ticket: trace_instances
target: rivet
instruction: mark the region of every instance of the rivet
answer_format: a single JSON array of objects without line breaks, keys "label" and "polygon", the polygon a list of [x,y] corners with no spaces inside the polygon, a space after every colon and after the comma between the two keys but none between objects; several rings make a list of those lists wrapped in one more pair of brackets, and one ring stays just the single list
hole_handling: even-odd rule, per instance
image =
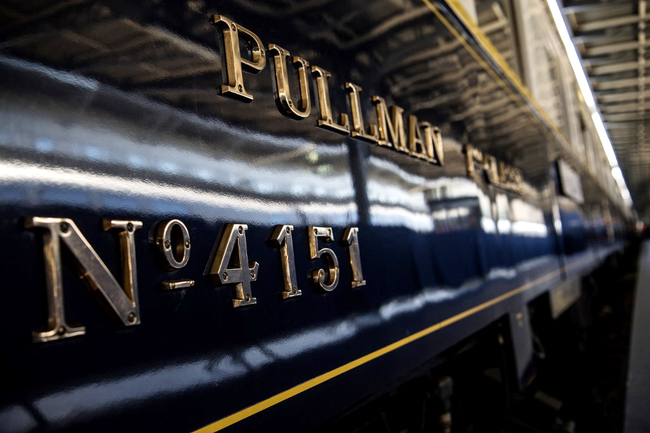
[{"label": "rivet", "polygon": [[136,321],[136,314],[133,312],[131,312],[127,317],[129,322],[133,323],[134,322]]},{"label": "rivet", "polygon": [[233,31],[236,31],[236,27],[235,24],[232,24],[231,27]]},{"label": "rivet", "polygon": [[170,249],[171,247],[171,242],[168,240],[167,239],[164,243],[164,247],[167,249]]},{"label": "rivet", "polygon": [[63,222],[60,224],[60,228],[63,233],[65,233],[67,232],[69,228],[69,224],[67,222]]},{"label": "rivet", "polygon": [[243,87],[240,83],[240,85],[238,85],[238,89],[240,92],[243,91]]},{"label": "rivet", "polygon": [[189,240],[188,239],[185,243],[185,247],[186,249],[190,249],[191,245]]},{"label": "rivet", "polygon": [[256,275],[254,271],[250,271],[251,278],[255,279]]},{"label": "rivet", "polygon": [[221,275],[223,276],[223,280],[226,281],[228,280],[228,274],[229,273],[225,272]]},{"label": "rivet", "polygon": [[134,230],[134,226],[133,224],[129,222],[127,225],[127,229],[129,232],[133,232]]},{"label": "rivet", "polygon": [[290,235],[291,230],[288,226],[286,229],[287,236],[289,233]]},{"label": "rivet", "polygon": [[58,328],[57,333],[59,335],[64,335],[66,333],[66,329],[62,326]]},{"label": "rivet", "polygon": [[239,226],[238,229],[239,234],[243,234],[243,226]]}]

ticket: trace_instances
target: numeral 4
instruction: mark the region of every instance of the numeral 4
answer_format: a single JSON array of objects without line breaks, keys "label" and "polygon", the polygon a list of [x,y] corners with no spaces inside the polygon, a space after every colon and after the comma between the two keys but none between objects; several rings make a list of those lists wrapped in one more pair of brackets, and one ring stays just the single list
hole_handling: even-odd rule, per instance
[{"label": "numeral 4", "polygon": [[[235,284],[235,295],[233,299],[233,306],[236,308],[244,306],[256,304],[257,300],[252,296],[251,285],[251,281],[256,281],[258,273],[259,265],[257,262],[248,260],[246,237],[245,233],[248,228],[246,224],[227,224],[220,242],[215,256],[208,273],[216,283],[227,284]],[[227,267],[232,262],[233,268]]]}]

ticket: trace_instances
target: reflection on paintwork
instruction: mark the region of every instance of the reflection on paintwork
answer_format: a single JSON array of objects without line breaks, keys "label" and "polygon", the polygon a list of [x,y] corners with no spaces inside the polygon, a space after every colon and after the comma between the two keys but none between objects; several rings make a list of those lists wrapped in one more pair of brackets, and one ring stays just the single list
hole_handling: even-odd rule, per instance
[{"label": "reflection on paintwork", "polygon": [[[180,395],[191,390],[196,391],[201,388],[217,388],[225,383],[239,380],[252,370],[260,370],[278,360],[283,360],[295,363],[312,353],[317,354],[380,325],[387,325],[410,316],[418,316],[424,313],[431,314],[433,307],[442,303],[448,304],[462,300],[483,287],[485,283],[482,279],[472,278],[457,287],[426,287],[420,292],[411,296],[398,297],[380,306],[376,312],[352,316],[305,330],[287,334],[280,338],[247,348],[236,357],[221,353],[211,353],[208,358],[196,360],[185,360],[173,365],[161,364],[154,367],[148,366],[133,366],[134,371],[118,377],[101,376],[82,384],[74,385],[66,389],[37,397],[34,401],[34,405],[48,422],[59,428],[68,428],[80,422],[86,422],[117,410],[124,411],[134,410],[134,404],[155,397],[159,398],[166,395]],[[512,268],[496,269],[487,275],[487,281],[513,280],[525,270],[548,263],[551,257],[542,257],[523,262]]]},{"label": "reflection on paintwork", "polygon": [[[241,220],[260,222],[262,217],[274,220],[301,220],[308,217],[343,225],[354,222],[355,206],[351,204],[342,204],[330,203],[326,205],[310,203],[298,204],[292,208],[287,208],[283,203],[252,198],[248,199],[226,194],[158,182],[146,181],[68,169],[54,168],[32,164],[16,160],[6,160],[0,164],[0,179],[6,187],[13,189],[14,193],[3,196],[15,203],[22,203],[26,197],[37,197],[40,204],[68,204],[80,206],[99,199],[103,206],[108,209],[145,212],[155,214],[201,215],[208,220],[217,216],[225,209],[229,209],[231,215]],[[184,197],[185,202],[181,204],[175,200],[180,196]],[[76,190],[80,185],[84,185],[84,191]],[[124,206],[119,199],[124,197]],[[129,199],[125,198],[127,190]]]},{"label": "reflection on paintwork", "polygon": [[[5,20],[0,64],[0,186],[2,263],[10,263],[9,284],[19,289],[5,291],[1,317],[12,354],[4,371],[0,424],[47,429],[65,428],[118,430],[125,425],[145,432],[159,425],[182,432],[201,427],[527,283],[542,274],[557,272],[564,249],[551,224],[566,224],[572,258],[587,257],[587,244],[600,247],[617,226],[616,215],[601,206],[602,195],[593,180],[585,181],[585,209],[557,201],[551,218],[552,180],[547,167],[557,148],[548,132],[512,94],[491,76],[428,8],[417,1],[358,3],[353,12],[345,2],[152,2],[70,2],[47,0],[42,7],[15,3],[26,10]],[[173,276],[156,260],[154,239],[139,237],[138,258],[143,325],[122,331],[110,327],[79,290],[68,290],[70,318],[87,326],[87,335],[73,343],[34,348],[28,334],[43,325],[44,293],[38,242],[20,223],[25,214],[74,218],[113,273],[120,267],[114,246],[96,227],[102,217],[142,219],[148,233],[162,220],[181,217],[192,236],[192,259],[172,278],[195,279],[195,287],[165,293],[158,286]],[[249,105],[218,96],[216,89],[222,83],[217,31],[207,18],[222,13],[256,32],[263,41],[279,45],[333,73],[328,83],[334,122],[348,110],[345,81],[363,86],[361,106],[366,124],[378,122],[369,97],[376,94],[442,129],[446,166],[439,167],[316,127],[319,115],[313,93],[311,116],[301,121],[285,117],[275,106],[272,67],[242,77],[253,100]],[[318,388],[272,410],[280,416],[299,411],[306,417],[284,417],[284,421],[330,416],[325,406],[336,412],[421,364],[473,331],[464,321],[416,349],[405,347],[387,357],[400,368],[372,375],[363,388],[347,388],[349,376],[334,385],[335,397]],[[250,225],[249,257],[259,262],[263,277],[254,284],[258,304],[248,309],[231,309],[231,288],[209,284],[202,276],[212,245],[225,224],[237,221]],[[361,258],[368,284],[355,290],[344,284],[325,294],[307,285],[307,271],[323,264],[308,259],[307,225],[331,226],[338,237],[346,226],[358,226]],[[525,171],[527,185],[519,195],[494,187],[481,178],[467,179],[461,146],[467,142]],[[304,295],[283,301],[280,253],[263,242],[272,227],[279,224],[295,226],[296,279]],[[503,305],[476,317],[479,327],[498,319],[513,306]],[[288,73],[292,96],[299,95],[295,73]],[[347,248],[332,242],[331,248],[342,261]],[[352,281],[349,266],[341,266],[341,281]],[[586,216],[586,229],[575,222]]]}]

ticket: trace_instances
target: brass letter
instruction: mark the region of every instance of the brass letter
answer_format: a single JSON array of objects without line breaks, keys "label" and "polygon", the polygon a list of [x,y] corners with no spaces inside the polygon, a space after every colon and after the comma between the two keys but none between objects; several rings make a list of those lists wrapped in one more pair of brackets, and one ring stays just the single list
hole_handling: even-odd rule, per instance
[{"label": "brass letter", "polygon": [[348,246],[350,257],[350,262],[352,270],[353,278],[351,285],[354,288],[366,285],[366,282],[363,276],[362,268],[360,258],[360,252],[358,236],[359,229],[356,227],[347,227],[344,232],[341,242]]},{"label": "brass letter", "polygon": [[464,150],[466,158],[466,167],[468,176],[473,176],[475,172],[475,162],[482,162],[483,158],[482,152],[475,148],[469,144],[464,145]]},{"label": "brass letter", "polygon": [[[221,15],[214,15],[213,20],[213,24],[221,28],[223,32],[223,39],[220,38],[222,65],[222,73],[224,84],[218,89],[221,95],[248,102],[253,101],[253,96],[247,92],[244,86],[243,79],[242,68],[249,72],[256,73],[264,69],[266,63],[266,59],[263,44],[259,37],[250,31],[227,18]],[[246,42],[252,54],[251,60],[241,58],[240,43],[240,38]]]},{"label": "brass letter", "polygon": [[283,300],[302,295],[302,291],[298,289],[296,276],[294,250],[293,247],[292,232],[294,228],[292,225],[276,225],[270,235],[268,240],[274,247],[280,247],[281,259],[284,284],[284,289],[282,293]]},{"label": "brass letter", "polygon": [[48,304],[48,329],[43,332],[33,332],[33,342],[47,342],[86,334],[85,327],[71,327],[66,323],[63,298],[62,270],[60,240],[66,246],[74,258],[81,277],[88,285],[108,306],[108,310],[125,326],[132,326],[140,323],[136,269],[134,232],[142,227],[142,221],[103,220],[103,230],[117,229],[119,233],[122,261],[123,289],[119,284],[71,219],[61,218],[32,217],[25,220],[26,228],[42,228],[46,230],[43,236]]},{"label": "brass letter", "polygon": [[322,238],[327,242],[332,242],[333,236],[332,227],[324,227],[308,226],[310,259],[324,258],[328,266],[329,277],[327,283],[325,280],[325,270],[321,268],[312,271],[311,274],[313,282],[325,291],[332,291],[337,287],[340,277],[338,260],[334,252],[329,248],[325,248],[319,249],[318,238]]},{"label": "brass letter", "polygon": [[316,90],[319,106],[319,118],[317,122],[317,126],[335,132],[345,135],[350,134],[349,119],[347,113],[341,113],[339,123],[334,123],[332,115],[332,111],[329,94],[328,82],[327,80],[332,76],[329,72],[317,66],[312,66],[311,71],[316,80]]},{"label": "brass letter", "polygon": [[440,166],[444,165],[444,153],[440,129],[431,125],[429,122],[421,122],[420,125],[423,130],[424,140],[428,161],[432,163]]},{"label": "brass letter", "polygon": [[377,126],[374,124],[369,124],[369,132],[366,133],[359,95],[362,90],[362,87],[346,81],[345,86],[348,91],[352,118],[352,129],[351,134],[353,138],[376,144],[378,140]]},{"label": "brass letter", "polygon": [[311,111],[311,105],[307,72],[307,68],[309,68],[309,63],[301,57],[293,56],[292,61],[298,68],[298,74],[300,94],[300,107],[297,108],[291,97],[286,62],[286,58],[290,56],[290,52],[274,44],[269,44],[268,49],[270,53],[274,54],[275,78],[276,88],[275,90],[276,102],[282,113],[295,119],[302,119],[308,117]]},{"label": "brass letter", "polygon": [[420,127],[417,117],[414,115],[409,115],[408,119],[409,131],[409,152],[411,156],[428,161],[430,160],[426,152],[426,146],[421,134]]},{"label": "brass letter", "polygon": [[[248,228],[247,224],[227,224],[222,237],[219,243],[216,254],[207,274],[211,275],[213,279],[216,283],[227,284],[235,284],[235,296],[232,300],[234,308],[256,304],[256,298],[252,297],[251,285],[251,281],[256,281],[258,273],[259,265],[256,261],[249,262],[248,258],[246,237],[245,233]],[[227,268],[231,260],[235,268]],[[237,251],[233,251],[237,245]]]},{"label": "brass letter", "polygon": [[[188,263],[190,256],[190,251],[191,245],[189,232],[185,224],[181,221],[177,219],[172,219],[163,221],[157,225],[157,230],[156,243],[164,259],[165,265],[168,270],[174,270],[183,268]],[[174,235],[177,233],[180,237]]]},{"label": "brass letter", "polygon": [[391,106],[391,117],[389,115],[385,100],[378,96],[373,96],[372,100],[376,107],[378,121],[379,137],[378,144],[382,146],[394,147],[396,150],[409,153],[409,150],[407,145],[404,125],[403,114],[404,110],[400,107],[396,106]]},{"label": "brass letter", "polygon": [[487,154],[483,154],[483,169],[487,176],[488,181],[495,186],[499,186],[499,180],[498,167],[496,158]]}]

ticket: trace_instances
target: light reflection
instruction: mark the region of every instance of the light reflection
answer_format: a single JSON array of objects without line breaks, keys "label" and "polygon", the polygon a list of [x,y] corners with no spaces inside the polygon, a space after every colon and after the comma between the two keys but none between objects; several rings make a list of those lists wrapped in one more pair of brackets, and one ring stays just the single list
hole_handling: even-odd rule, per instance
[{"label": "light reflection", "polygon": [[496,233],[497,231],[497,227],[495,222],[492,218],[486,217],[485,216],[481,218],[481,227],[485,233]]},{"label": "light reflection", "polygon": [[[48,80],[56,82],[51,85],[61,84],[70,85],[82,90],[111,93],[112,98],[123,99],[123,103],[136,105],[145,112],[156,112],[159,119],[167,119],[172,118],[188,122],[206,134],[226,134],[234,138],[238,138],[240,142],[253,142],[260,143],[269,148],[283,147],[290,149],[301,149],[315,144],[307,139],[275,135],[245,128],[234,128],[226,122],[214,117],[207,118],[191,112],[182,111],[138,94],[125,92],[85,76],[59,70],[43,65],[4,55],[0,55],[0,65],[17,71],[41,75],[35,79],[44,83]],[[320,146],[317,152],[322,155],[336,156],[347,150],[334,146]],[[89,130],[93,132],[103,132],[102,124]],[[92,133],[87,138],[92,139]],[[169,134],[164,136],[169,139]],[[73,131],[67,130],[68,134]],[[105,123],[107,119],[102,119]]]},{"label": "light reflection", "polygon": [[[57,428],[64,428],[96,418],[100,418],[115,411],[121,411],[136,407],[139,401],[170,396],[179,398],[185,392],[196,392],[200,388],[215,388],[243,377],[249,372],[261,369],[277,360],[290,360],[314,351],[326,350],[329,346],[353,339],[360,333],[383,326],[391,326],[391,322],[410,314],[419,314],[425,308],[459,300],[481,289],[486,281],[512,280],[525,271],[554,262],[552,256],[543,256],[523,262],[511,268],[494,269],[483,279],[471,278],[458,287],[426,287],[415,295],[405,296],[392,300],[379,307],[377,311],[332,322],[268,341],[260,346],[249,347],[237,357],[227,354],[214,353],[204,358],[171,365],[163,364],[116,378],[102,376],[95,381],[71,387],[37,397],[33,403],[48,423]],[[409,334],[420,329],[408,329]]]},{"label": "light reflection", "polygon": [[[73,122],[69,120],[70,112],[54,100],[46,104],[37,104],[43,95],[35,95],[29,106],[24,102],[30,99],[23,94],[9,92],[5,94],[1,116],[7,124],[7,130],[0,134],[0,146],[42,153],[52,156],[60,156],[81,166],[88,161],[122,171],[126,168],[148,177],[159,174],[187,182],[193,180],[218,182],[232,189],[272,196],[286,196],[296,182],[303,185],[302,192],[310,197],[325,200],[349,200],[354,198],[354,189],[346,161],[348,149],[344,144],[333,145],[313,142],[306,138],[281,136],[240,128],[235,128],[220,120],[198,116],[100,83],[96,81],[21,60],[0,56],[0,64],[15,71],[41,75],[37,78],[51,84],[53,90],[62,84],[96,91],[98,97],[107,92],[121,104],[131,109],[137,109],[149,116],[159,119],[160,129],[147,129],[146,122],[135,123],[132,119],[101,115],[89,109],[80,111]],[[321,163],[314,174],[308,169],[309,163],[305,159],[294,160],[298,155],[315,154]],[[181,130],[195,131],[191,136],[175,132]],[[175,124],[174,132],[168,131],[164,124]],[[251,173],[255,173],[255,181],[251,183]],[[258,156],[260,147],[265,153]]]},{"label": "light reflection", "polygon": [[96,417],[100,418],[114,411],[155,396],[177,395],[201,387],[210,387],[219,382],[243,377],[248,370],[244,364],[228,354],[217,359],[202,359],[175,365],[164,365],[160,367],[115,379],[109,378],[48,394],[36,399],[33,404],[49,424],[56,428],[64,428],[74,423],[86,422]]},{"label": "light reflection", "polygon": [[[283,202],[225,194],[220,192],[167,184],[162,182],[134,179],[73,169],[53,168],[17,160],[0,161],[0,181],[5,189],[16,188],[20,191],[32,190],[36,192],[42,202],[85,206],[99,198],[108,206],[112,203],[106,200],[105,193],[136,203],[142,212],[169,213],[171,207],[178,206],[178,197],[184,197],[182,207],[177,210],[184,214],[194,214],[210,221],[223,215],[226,209],[233,218],[254,222],[267,222],[305,221],[326,222],[333,225],[343,225],[356,222],[357,208],[353,202],[340,204],[336,203],[315,202],[297,203],[293,206],[288,206]],[[22,203],[27,193],[14,196],[14,202]]]},{"label": "light reflection", "polygon": [[511,231],[511,224],[510,220],[506,219],[499,219],[497,222],[497,229],[499,234],[509,234]]},{"label": "light reflection", "polygon": [[[32,143],[37,142],[36,149],[51,155],[59,155],[71,159],[96,162],[115,167],[126,166],[139,172],[159,173],[168,176],[172,175],[181,180],[216,180],[210,173],[219,173],[220,184],[236,189],[251,191],[266,195],[285,194],[299,178],[306,191],[318,197],[334,199],[349,199],[355,195],[349,172],[335,172],[330,164],[328,170],[319,172],[320,176],[307,176],[304,166],[287,165],[282,168],[283,176],[277,176],[278,165],[268,169],[253,168],[250,162],[242,155],[224,153],[219,157],[207,156],[194,150],[192,141],[183,137],[166,136],[164,140],[165,144],[136,141],[131,138],[91,123],[85,126],[77,126],[73,132],[65,129],[53,120],[54,116],[48,115],[35,120],[33,115],[17,115],[16,109],[12,109],[17,117],[15,122],[24,122],[34,126],[21,128],[23,135],[16,137],[6,137],[0,144],[5,147],[33,148]],[[53,139],[47,139],[53,144],[49,146],[39,145],[44,140],[33,127],[48,132]],[[346,158],[345,146],[327,146],[328,150],[337,149],[340,158]],[[110,143],[111,152],[106,152],[104,145]],[[250,182],[253,171],[255,175],[255,182]],[[36,134],[35,140],[25,134]],[[197,175],[200,170],[204,175]]]},{"label": "light reflection", "polygon": [[370,221],[372,225],[377,226],[400,227],[406,227],[417,232],[432,232],[434,229],[434,222],[429,213],[419,213],[411,211],[402,207],[390,207],[377,204],[370,205]]}]

